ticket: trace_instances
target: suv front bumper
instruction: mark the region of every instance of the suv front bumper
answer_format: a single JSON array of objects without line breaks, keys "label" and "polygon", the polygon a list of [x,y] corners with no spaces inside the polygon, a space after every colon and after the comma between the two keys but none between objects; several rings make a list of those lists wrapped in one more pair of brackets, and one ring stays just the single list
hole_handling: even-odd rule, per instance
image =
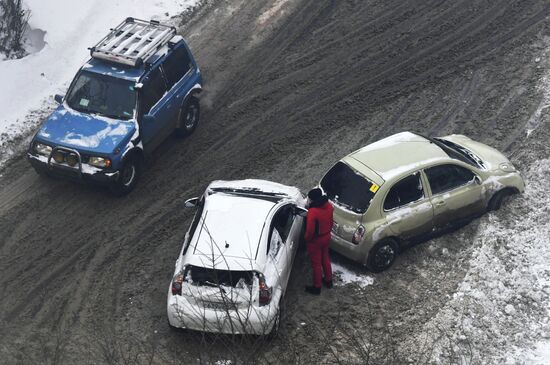
[{"label": "suv front bumper", "polygon": [[44,173],[52,176],[79,182],[86,181],[104,185],[108,185],[118,180],[120,173],[119,171],[106,171],[83,163],[76,166],[72,167],[64,163],[62,164],[57,163],[50,158],[42,155],[35,155],[31,153],[27,153],[28,160],[35,170],[40,173]]}]

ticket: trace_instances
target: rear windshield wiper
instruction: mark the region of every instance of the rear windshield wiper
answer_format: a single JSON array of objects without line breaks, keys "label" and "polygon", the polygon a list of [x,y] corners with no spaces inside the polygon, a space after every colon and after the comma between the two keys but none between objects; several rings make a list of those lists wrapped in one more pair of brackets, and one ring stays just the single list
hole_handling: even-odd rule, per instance
[{"label": "rear windshield wiper", "polygon": [[217,284],[216,284],[207,280],[206,280],[202,283],[205,285],[213,287],[218,287],[221,285]]}]

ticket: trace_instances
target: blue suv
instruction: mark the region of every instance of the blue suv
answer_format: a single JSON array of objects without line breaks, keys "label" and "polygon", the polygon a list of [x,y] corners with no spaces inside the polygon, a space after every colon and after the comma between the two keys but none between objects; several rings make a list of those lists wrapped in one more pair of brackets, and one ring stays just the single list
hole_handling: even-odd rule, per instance
[{"label": "blue suv", "polygon": [[115,195],[125,195],[134,188],[142,171],[144,159],[173,132],[181,136],[188,136],[196,128],[200,115],[200,108],[198,96],[202,89],[202,75],[187,45],[181,36],[176,35],[176,29],[156,22],[128,18],[112,31],[95,46],[91,48],[91,59],[81,67],[71,84],[65,97],[56,94],[55,99],[60,105],[43,123],[33,138],[28,151],[28,159],[38,173],[94,182],[108,185]]}]

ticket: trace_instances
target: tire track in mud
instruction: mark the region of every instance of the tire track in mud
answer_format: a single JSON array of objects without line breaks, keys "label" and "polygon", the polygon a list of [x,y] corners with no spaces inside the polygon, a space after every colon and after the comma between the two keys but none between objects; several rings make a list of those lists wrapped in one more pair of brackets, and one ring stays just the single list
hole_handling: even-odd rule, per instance
[{"label": "tire track in mud", "polygon": [[[405,87],[411,85],[422,85],[425,80],[433,78],[434,70],[429,68],[421,72],[416,72],[412,78],[408,79],[406,84],[400,83],[385,85],[384,74],[375,76],[359,83],[351,83],[350,87],[327,98],[314,98],[315,101],[312,106],[301,107],[306,103],[299,97],[294,99],[294,103],[285,103],[286,113],[292,110],[290,119],[287,124],[297,124],[299,119],[315,112],[319,113],[320,110],[327,110],[326,105],[330,105],[337,104],[342,105],[341,98],[346,102],[345,96],[353,95],[358,91],[366,84],[377,85],[381,86],[382,93],[378,92],[379,97],[372,100],[382,101],[390,95],[395,98],[395,93],[399,93]],[[539,13],[535,17],[523,22],[506,36],[497,36],[499,39],[504,37],[508,39],[514,38],[509,34],[513,34],[517,37],[521,36],[526,30],[535,25],[545,17]],[[259,119],[264,120],[276,117],[269,111],[274,108],[266,107],[263,114]],[[437,78],[449,77],[456,73],[456,69],[452,68],[438,75]],[[370,100],[374,90],[374,86],[367,89],[367,100]],[[403,65],[412,65],[412,62],[405,61],[400,63],[398,59],[398,64]],[[318,86],[318,89],[326,90],[326,87]],[[277,108],[277,113],[280,114],[281,110]],[[255,147],[259,147],[261,143],[257,143]],[[492,42],[486,42],[487,45]],[[269,97],[265,100],[271,100]],[[437,65],[441,68],[441,64]],[[306,92],[305,96],[309,96]],[[462,62],[462,59],[457,60]]]},{"label": "tire track in mud", "polygon": [[443,133],[442,129],[449,124],[450,120],[454,120],[459,111],[463,110],[465,104],[470,102],[475,94],[474,95],[474,90],[476,90],[479,84],[480,79],[477,73],[474,73],[471,78],[471,79],[464,82],[464,86],[462,91],[458,97],[454,99],[454,102],[449,105],[443,116],[435,123],[429,128],[429,135],[442,135]]},{"label": "tire track in mud", "polygon": [[[430,14],[435,11],[428,3],[415,10],[409,17],[407,17],[412,11],[406,11],[398,15],[404,18],[401,22],[397,22],[398,26],[380,30],[374,37],[365,39],[362,43],[360,48],[352,49],[350,54],[342,54],[342,58],[354,61],[353,66],[349,68],[345,68],[347,75],[357,73],[357,70],[362,70],[367,69],[370,73],[375,74],[388,67],[382,59],[398,60],[402,58],[407,59],[413,56],[394,57],[390,57],[388,49],[405,49],[410,48],[411,43],[417,43],[424,39],[428,39],[439,36],[439,32],[433,31],[433,34],[423,34],[423,30],[431,30],[433,23],[437,24],[438,17],[431,18]],[[282,81],[297,77],[310,67],[303,65],[296,70],[286,75]],[[398,42],[389,41],[395,32],[399,32],[406,29],[405,33],[410,36],[400,38]],[[361,36],[361,33],[352,32],[352,33],[341,38],[339,43],[345,45],[347,40]],[[378,70],[369,70],[367,65],[383,63]],[[308,55],[310,58],[315,55],[326,49],[324,48],[317,48]],[[419,29],[415,29],[414,33],[409,30],[422,21],[425,24]],[[368,52],[375,47],[378,46],[378,51],[373,53]],[[335,49],[331,54],[338,55],[339,49]],[[415,37],[418,34],[422,34],[422,38]],[[425,8],[428,13],[421,13]],[[345,74],[342,74],[342,78],[346,79]],[[390,14],[395,16],[395,11]],[[412,37],[415,41],[410,41]],[[411,23],[410,27],[407,23]],[[289,66],[293,66],[292,62]]]},{"label": "tire track in mud", "polygon": [[407,113],[413,102],[413,97],[409,96],[403,104],[399,108],[396,113],[392,115],[392,117],[387,119],[378,129],[378,131],[371,135],[366,139],[361,140],[359,144],[365,145],[376,141],[383,138],[387,133],[388,130],[398,123],[403,115]]},{"label": "tire track in mud", "polygon": [[[388,82],[384,80],[387,75],[394,73],[398,74],[398,69],[403,69],[418,63],[423,60],[421,56],[425,55],[429,59],[436,57],[423,49],[420,53],[416,53],[416,58],[412,61],[408,59],[404,61],[396,60],[397,64],[392,66],[381,73],[373,73],[375,76],[369,79],[364,79],[359,83],[353,83],[341,92],[332,93],[328,98],[322,98],[311,106],[303,108],[304,104],[302,98],[296,98],[294,103],[287,104],[289,110],[298,110],[291,118],[290,123],[296,123],[298,119],[318,109],[322,109],[326,105],[331,105],[337,102],[346,96],[361,90],[364,85],[382,85]],[[525,21],[517,30],[508,33],[519,37],[524,31],[545,17],[539,13],[530,21]],[[414,78],[410,80],[409,85],[416,84],[417,80],[425,80],[427,75],[434,74],[433,70],[428,68],[422,72],[416,72]],[[476,26],[470,26],[476,33],[483,29],[483,22],[487,20],[483,15],[476,19]],[[436,50],[438,47],[429,48],[436,51],[435,54],[440,54],[452,47],[449,45],[443,49]],[[448,77],[457,70],[453,69],[438,76],[439,78],[444,77]],[[268,112],[264,114],[263,119],[275,117],[269,110],[271,108],[267,108]],[[514,38],[510,35],[506,36],[497,36],[498,39],[509,39]],[[460,43],[460,38],[456,37],[451,37],[456,43]],[[404,86],[401,82],[395,90],[397,92]],[[389,95],[395,93],[389,91],[387,87],[384,87]],[[509,8],[502,7],[501,13]],[[438,45],[443,44],[449,39],[438,43]],[[373,90],[375,86],[371,86],[368,90]],[[331,88],[327,87],[323,88],[319,88],[326,90]],[[373,91],[369,91],[369,97]],[[271,100],[267,96],[265,100]],[[468,25],[462,28],[467,29]],[[493,43],[490,41],[485,44]],[[438,67],[442,68],[441,63]],[[492,14],[494,18],[497,15]],[[476,52],[479,52],[480,46]],[[385,64],[382,68],[386,68]],[[276,113],[280,113],[279,109]]]},{"label": "tire track in mud", "polygon": [[[387,67],[383,66],[378,70],[382,72],[373,72],[374,76],[358,83],[353,84],[340,91],[320,100],[307,108],[298,109],[296,104],[292,106],[300,111],[293,116],[293,121],[326,105],[330,105],[339,101],[346,96],[352,95],[360,91],[366,85],[371,85],[370,90],[374,89],[374,85],[381,86],[389,74],[399,74],[398,71],[419,63],[424,59],[423,56],[427,58],[434,58],[434,55],[438,55],[451,48],[450,45],[438,50],[438,47],[444,44],[446,40],[437,43],[437,45],[429,48],[433,53],[423,50],[415,54],[415,56],[404,61],[397,60],[396,64]],[[499,35],[493,36],[493,38],[460,57],[452,60],[453,64],[459,64],[464,61],[473,62],[480,54],[485,55],[482,51],[489,49],[492,44],[494,50],[498,46],[502,46],[505,41],[510,41],[524,34],[524,32],[540,22],[550,13],[550,6],[546,6],[543,12],[538,13],[531,18],[523,22],[505,35]],[[415,73],[415,77],[408,82],[408,85],[413,84],[418,80],[426,79],[426,75],[433,74],[433,70],[428,69],[424,71]],[[483,28],[483,16],[478,17],[478,23],[474,30],[479,33]],[[438,76],[439,78],[448,76],[457,70],[450,70]],[[453,45],[459,43],[463,40],[455,36],[448,37],[454,40]],[[437,66],[441,68],[445,66],[441,64]],[[404,87],[400,83],[398,87]],[[503,5],[502,9],[507,9]]]},{"label": "tire track in mud", "polygon": [[20,177],[13,183],[3,188],[0,192],[0,216],[8,211],[15,206],[21,203],[22,198],[24,198],[32,194],[31,188],[35,188],[38,187],[38,183],[37,178],[32,171],[29,171]]},{"label": "tire track in mud", "polygon": [[21,314],[27,307],[27,305],[31,305],[32,300],[40,289],[47,289],[49,285],[66,272],[71,269],[77,262],[81,261],[82,256],[86,254],[90,254],[89,250],[94,243],[91,242],[82,246],[73,253],[70,257],[54,267],[49,267],[45,271],[49,273],[43,277],[32,286],[27,286],[29,293],[21,299],[21,302],[25,304],[19,304],[14,308],[5,312],[4,320],[9,322]]},{"label": "tire track in mud", "polygon": [[[373,19],[369,19],[362,25],[358,29],[354,29],[345,35],[325,43],[320,46],[315,47],[313,51],[301,52],[300,56],[286,66],[292,68],[297,68],[302,71],[306,70],[307,66],[299,62],[305,62],[310,65],[312,59],[318,54],[325,54],[332,49],[337,49],[348,40],[356,37],[360,37],[370,29],[376,30],[377,35],[371,38],[367,38],[363,44],[361,50],[364,51],[370,48],[363,45],[379,44],[377,42],[383,37],[388,26],[377,29],[377,25],[391,20],[395,22],[406,20],[407,23],[414,23],[419,20],[407,16],[411,11],[410,4],[403,3],[397,6],[387,9],[381,14],[375,14]],[[422,15],[423,10],[427,10],[429,14],[436,11],[437,8],[443,4],[442,0],[431,3],[423,2],[421,6],[414,9],[414,14]],[[351,15],[355,17],[363,17],[368,10],[363,8],[363,12]],[[330,27],[341,22],[337,19],[325,26]],[[317,29],[316,32],[324,31],[331,32],[330,28],[328,29]],[[427,23],[421,28],[425,29],[429,27]],[[292,71],[287,77],[295,74]],[[401,28],[408,28],[402,24]],[[460,1],[455,4],[459,5]]]}]

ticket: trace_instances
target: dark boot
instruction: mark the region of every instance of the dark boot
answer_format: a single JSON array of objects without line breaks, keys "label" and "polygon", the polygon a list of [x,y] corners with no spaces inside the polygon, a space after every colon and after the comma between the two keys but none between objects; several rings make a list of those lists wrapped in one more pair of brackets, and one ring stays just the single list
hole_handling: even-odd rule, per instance
[{"label": "dark boot", "polygon": [[331,281],[325,281],[323,278],[323,284],[326,288],[330,289],[333,288],[333,283],[332,279]]},{"label": "dark boot", "polygon": [[321,291],[321,288],[319,288],[312,286],[306,286],[305,289],[305,291],[311,294],[316,295],[320,295]]}]

